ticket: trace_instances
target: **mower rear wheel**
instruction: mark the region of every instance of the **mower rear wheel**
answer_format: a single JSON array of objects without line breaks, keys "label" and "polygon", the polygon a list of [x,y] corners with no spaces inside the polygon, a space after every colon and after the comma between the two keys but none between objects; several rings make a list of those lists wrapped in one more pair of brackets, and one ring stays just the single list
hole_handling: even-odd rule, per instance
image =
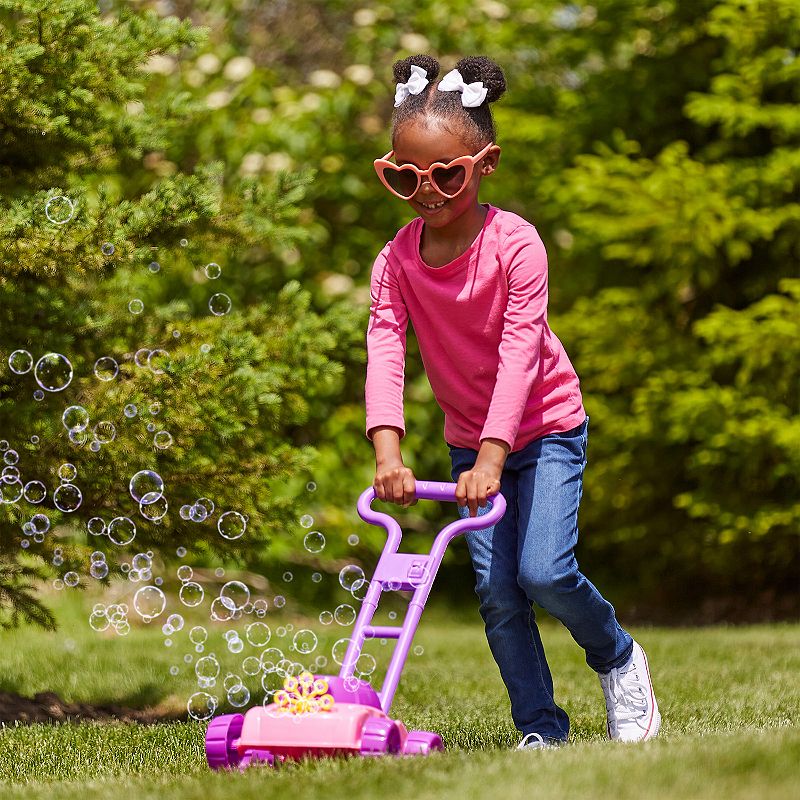
[{"label": "mower rear wheel", "polygon": [[371,755],[394,754],[400,752],[401,742],[400,731],[396,723],[388,719],[373,718],[366,721],[362,735],[360,755]]}]

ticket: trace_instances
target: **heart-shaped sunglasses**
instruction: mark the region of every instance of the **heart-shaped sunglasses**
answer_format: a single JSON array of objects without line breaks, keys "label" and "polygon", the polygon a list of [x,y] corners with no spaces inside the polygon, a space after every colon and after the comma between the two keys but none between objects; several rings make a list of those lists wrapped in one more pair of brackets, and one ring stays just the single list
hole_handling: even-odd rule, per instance
[{"label": "heart-shaped sunglasses", "polygon": [[398,165],[389,160],[394,154],[393,150],[381,158],[374,160],[374,166],[379,178],[389,191],[402,199],[408,200],[415,195],[422,183],[423,179],[427,176],[433,188],[447,199],[451,199],[459,194],[470,180],[475,164],[487,154],[494,143],[490,143],[474,156],[467,155],[459,157],[447,163],[435,162],[423,171],[412,164]]}]

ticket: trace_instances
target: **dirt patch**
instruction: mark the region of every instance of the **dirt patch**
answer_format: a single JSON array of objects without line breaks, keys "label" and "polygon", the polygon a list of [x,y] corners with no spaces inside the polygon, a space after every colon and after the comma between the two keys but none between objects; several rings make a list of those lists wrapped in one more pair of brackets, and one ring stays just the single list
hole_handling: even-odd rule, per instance
[{"label": "dirt patch", "polygon": [[186,720],[187,713],[173,707],[160,707],[136,709],[115,705],[95,705],[87,703],[67,703],[54,692],[44,692],[36,694],[31,698],[7,692],[0,692],[0,725],[12,723],[30,724],[48,722],[62,722],[87,720],[133,722],[148,724],[167,721]]}]

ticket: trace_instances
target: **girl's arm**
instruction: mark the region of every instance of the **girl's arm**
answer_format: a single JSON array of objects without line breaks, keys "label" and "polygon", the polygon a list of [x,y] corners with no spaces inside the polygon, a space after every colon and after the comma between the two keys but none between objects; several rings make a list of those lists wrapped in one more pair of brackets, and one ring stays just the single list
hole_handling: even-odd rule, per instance
[{"label": "girl's arm", "polygon": [[377,426],[371,430],[376,456],[376,474],[373,484],[377,498],[405,506],[416,504],[415,487],[416,481],[411,469],[403,464],[400,446],[401,429],[391,426]]}]

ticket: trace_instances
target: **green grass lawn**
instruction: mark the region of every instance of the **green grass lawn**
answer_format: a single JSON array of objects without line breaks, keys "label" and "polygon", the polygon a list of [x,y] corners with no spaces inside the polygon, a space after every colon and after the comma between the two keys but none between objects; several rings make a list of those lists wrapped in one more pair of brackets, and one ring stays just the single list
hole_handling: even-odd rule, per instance
[{"label": "green grass lawn", "polygon": [[[154,724],[84,723],[13,726],[0,730],[0,797],[5,798],[242,798],[286,797],[315,798],[407,797],[510,798],[798,798],[800,792],[800,624],[692,629],[630,628],[647,650],[663,720],[661,736],[643,745],[622,745],[605,741],[605,707],[597,678],[584,662],[582,651],[558,623],[543,621],[543,637],[554,674],[557,700],[571,714],[571,746],[552,751],[515,752],[519,737],[510,720],[508,700],[476,614],[455,620],[441,607],[427,610],[414,643],[424,646],[424,654],[410,657],[391,712],[410,727],[434,730],[442,734],[448,752],[425,758],[338,759],[294,764],[277,771],[215,774],[206,769],[202,722]],[[195,690],[191,666],[174,678],[168,671],[184,650],[165,647],[159,627],[142,625],[126,637],[105,637],[90,630],[75,597],[64,596],[59,612],[63,627],[56,635],[30,629],[0,634],[0,690],[29,695],[50,689],[68,701],[176,708]],[[379,663],[385,662],[386,648],[376,653]]]}]

